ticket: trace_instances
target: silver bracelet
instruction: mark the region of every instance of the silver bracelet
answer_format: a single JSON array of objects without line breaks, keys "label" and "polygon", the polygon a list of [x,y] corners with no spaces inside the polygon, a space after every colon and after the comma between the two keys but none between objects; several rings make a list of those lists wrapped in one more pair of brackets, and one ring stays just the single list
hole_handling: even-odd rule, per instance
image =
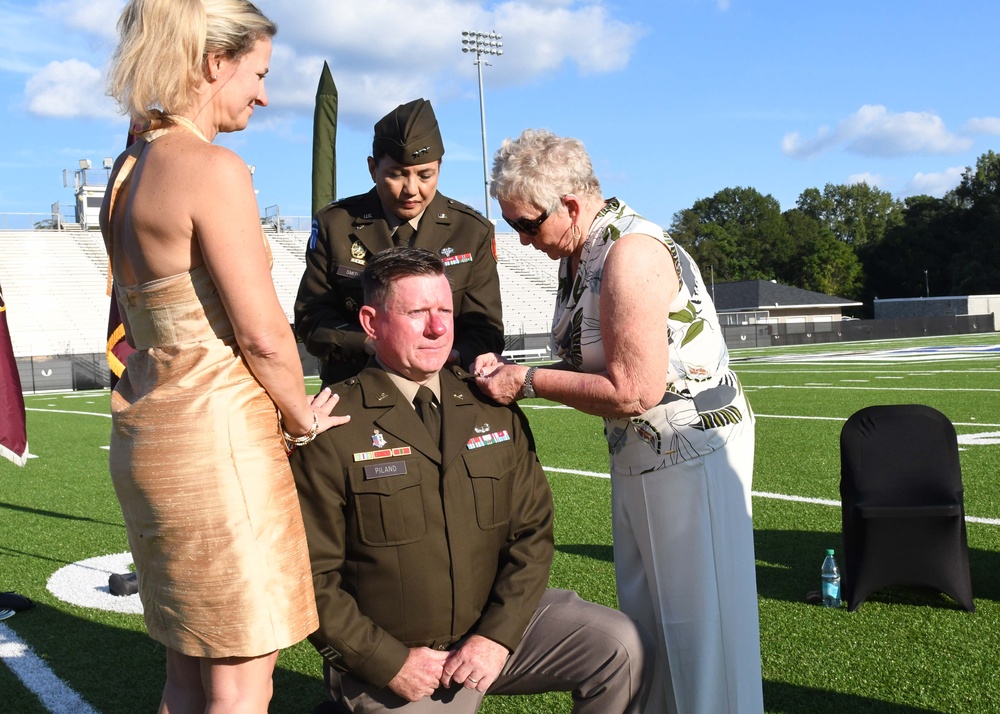
[{"label": "silver bracelet", "polygon": [[314,440],[317,436],[319,427],[317,414],[313,411],[313,423],[309,431],[304,436],[295,437],[288,434],[284,427],[283,421],[280,422],[281,432],[288,448],[303,446]]}]

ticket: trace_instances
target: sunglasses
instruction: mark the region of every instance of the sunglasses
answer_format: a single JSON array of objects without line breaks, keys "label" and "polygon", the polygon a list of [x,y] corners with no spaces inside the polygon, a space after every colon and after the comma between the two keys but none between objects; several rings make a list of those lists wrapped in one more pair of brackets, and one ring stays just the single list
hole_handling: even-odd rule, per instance
[{"label": "sunglasses", "polygon": [[545,211],[536,219],[532,219],[522,218],[512,219],[502,215],[503,220],[512,228],[517,232],[532,237],[537,235],[541,225],[549,216],[549,211]]}]

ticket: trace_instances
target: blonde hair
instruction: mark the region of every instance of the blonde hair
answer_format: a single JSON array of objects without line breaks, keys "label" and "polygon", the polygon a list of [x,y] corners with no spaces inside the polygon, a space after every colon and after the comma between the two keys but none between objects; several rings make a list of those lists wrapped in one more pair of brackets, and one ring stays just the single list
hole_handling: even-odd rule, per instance
[{"label": "blonde hair", "polygon": [[562,197],[570,194],[601,199],[600,184],[593,171],[592,162],[582,143],[578,139],[560,137],[547,130],[525,129],[517,139],[506,139],[494,155],[491,175],[490,194],[497,199],[528,202],[543,210],[553,211],[560,207]]},{"label": "blonde hair", "polygon": [[177,113],[189,108],[206,73],[205,60],[210,52],[220,52],[235,60],[251,51],[257,41],[276,34],[277,26],[248,0],[129,0],[118,21],[119,44],[112,58],[108,78],[108,94],[116,99],[122,112],[136,120],[145,121],[158,112]]}]

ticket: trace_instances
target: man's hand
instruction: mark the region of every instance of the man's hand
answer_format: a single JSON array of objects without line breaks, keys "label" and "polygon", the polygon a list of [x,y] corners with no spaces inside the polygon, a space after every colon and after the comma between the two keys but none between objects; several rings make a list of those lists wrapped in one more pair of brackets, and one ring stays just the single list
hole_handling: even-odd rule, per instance
[{"label": "man's hand", "polygon": [[444,665],[440,684],[447,687],[453,682],[461,684],[467,688],[473,688],[485,693],[497,678],[509,655],[508,648],[480,635],[471,635],[459,648],[450,652]]},{"label": "man's hand", "polygon": [[388,684],[389,689],[401,697],[411,702],[415,702],[433,693],[441,683],[443,676],[443,667],[449,656],[448,652],[440,651],[424,647],[410,648],[408,656],[402,668]]}]

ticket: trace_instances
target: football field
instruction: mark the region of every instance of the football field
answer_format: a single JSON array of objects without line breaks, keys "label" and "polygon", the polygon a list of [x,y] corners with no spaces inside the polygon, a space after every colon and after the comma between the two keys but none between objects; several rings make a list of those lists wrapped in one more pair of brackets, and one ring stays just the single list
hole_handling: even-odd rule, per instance
[{"label": "football field", "polygon": [[[1000,712],[1000,334],[733,351],[733,362],[758,417],[753,500],[765,705],[769,713],[866,712],[891,714]],[[164,648],[145,635],[137,596],[117,599],[106,591],[109,572],[125,572],[130,562],[122,518],[107,472],[109,393],[102,391],[26,395],[30,460],[22,470],[0,459],[0,591],[14,590],[33,599],[38,606],[0,623],[0,714],[120,714],[155,711],[163,684]],[[896,587],[877,592],[855,613],[806,604],[805,592],[819,588],[819,571],[825,548],[834,547],[841,556],[839,486],[839,433],[847,417],[868,404],[926,404],[943,412],[955,425],[960,442],[975,613],[962,612],[948,597],[918,588]],[[523,403],[556,499],[556,553],[550,584],[577,590],[585,598],[615,606],[607,451],[600,420],[541,400]],[[271,713],[306,714],[322,699],[320,659],[309,644],[303,643],[280,654]],[[487,698],[483,712],[570,712],[570,698],[561,694],[527,698]]]}]

